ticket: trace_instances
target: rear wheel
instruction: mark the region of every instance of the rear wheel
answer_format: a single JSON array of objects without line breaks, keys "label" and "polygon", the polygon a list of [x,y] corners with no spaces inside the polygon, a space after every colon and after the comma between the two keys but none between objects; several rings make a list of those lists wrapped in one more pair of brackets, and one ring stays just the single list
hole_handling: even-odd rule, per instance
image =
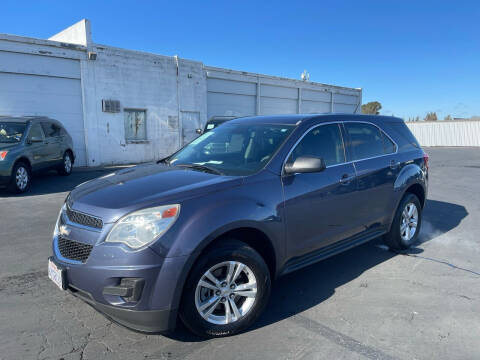
[{"label": "rear wheel", "polygon": [[236,240],[226,240],[223,244],[202,255],[192,270],[185,287],[180,310],[180,316],[185,325],[193,332],[204,337],[219,337],[233,335],[251,326],[262,312],[268,300],[270,292],[270,276],[268,268],[263,259],[255,250],[244,243]]},{"label": "rear wheel", "polygon": [[62,164],[58,169],[59,174],[66,176],[70,175],[72,171],[73,163],[73,159],[72,155],[70,151],[66,151],[63,156],[63,159]]},{"label": "rear wheel", "polygon": [[26,163],[19,161],[21,162],[17,162],[13,168],[9,188],[10,191],[16,193],[21,193],[25,192],[30,188],[31,178],[31,174],[30,167]]},{"label": "rear wheel", "polygon": [[385,242],[390,248],[398,250],[406,249],[416,242],[420,231],[422,216],[422,208],[419,200],[417,196],[408,192],[403,198],[398,207],[389,233],[385,237]]}]

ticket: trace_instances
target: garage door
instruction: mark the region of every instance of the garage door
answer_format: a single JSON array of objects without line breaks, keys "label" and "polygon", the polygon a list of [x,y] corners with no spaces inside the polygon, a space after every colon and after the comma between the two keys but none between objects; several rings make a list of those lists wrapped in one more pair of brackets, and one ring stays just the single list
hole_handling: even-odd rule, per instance
[{"label": "garage door", "polygon": [[266,75],[262,75],[217,68],[206,67],[207,71],[207,110],[208,118],[215,116],[246,116],[258,114],[262,115],[308,113],[322,113],[337,112],[354,113],[359,111],[359,104],[361,100],[361,89],[343,88],[316,83],[310,83],[284,78],[270,77]]},{"label": "garage door", "polygon": [[255,83],[213,78],[207,78],[207,87],[208,91],[207,96],[207,116],[209,119],[215,116],[248,116],[255,115],[256,111],[256,85]]},{"label": "garage door", "polygon": [[72,137],[77,158],[77,165],[86,165],[84,132],[80,75],[80,66],[78,60],[58,58],[0,51],[0,115],[20,116],[37,115],[50,117],[59,121],[63,124]]}]

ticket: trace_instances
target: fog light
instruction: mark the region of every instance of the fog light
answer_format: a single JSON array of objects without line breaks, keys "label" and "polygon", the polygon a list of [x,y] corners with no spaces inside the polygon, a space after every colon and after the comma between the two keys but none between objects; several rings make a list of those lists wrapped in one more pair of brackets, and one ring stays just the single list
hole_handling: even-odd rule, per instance
[{"label": "fog light", "polygon": [[122,278],[119,285],[115,286],[109,286],[104,288],[103,293],[105,295],[110,295],[122,297],[126,302],[136,302],[140,299],[143,289],[145,281],[141,278]]}]

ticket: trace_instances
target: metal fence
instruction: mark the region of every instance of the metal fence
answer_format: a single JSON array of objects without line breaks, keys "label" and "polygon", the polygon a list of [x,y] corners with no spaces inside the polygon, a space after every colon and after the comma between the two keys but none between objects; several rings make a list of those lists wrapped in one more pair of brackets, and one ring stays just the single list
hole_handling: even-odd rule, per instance
[{"label": "metal fence", "polygon": [[406,122],[406,124],[415,136],[422,146],[480,146],[480,121],[437,121],[435,122]]}]

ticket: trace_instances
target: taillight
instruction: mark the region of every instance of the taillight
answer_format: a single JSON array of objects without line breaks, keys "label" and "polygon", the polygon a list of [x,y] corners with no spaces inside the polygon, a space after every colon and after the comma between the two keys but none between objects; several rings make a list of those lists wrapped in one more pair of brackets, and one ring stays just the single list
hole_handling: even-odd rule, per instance
[{"label": "taillight", "polygon": [[4,160],[8,152],[9,151],[0,151],[0,161]]},{"label": "taillight", "polygon": [[429,157],[427,153],[425,152],[424,151],[423,157],[426,170],[428,170],[429,166]]}]

